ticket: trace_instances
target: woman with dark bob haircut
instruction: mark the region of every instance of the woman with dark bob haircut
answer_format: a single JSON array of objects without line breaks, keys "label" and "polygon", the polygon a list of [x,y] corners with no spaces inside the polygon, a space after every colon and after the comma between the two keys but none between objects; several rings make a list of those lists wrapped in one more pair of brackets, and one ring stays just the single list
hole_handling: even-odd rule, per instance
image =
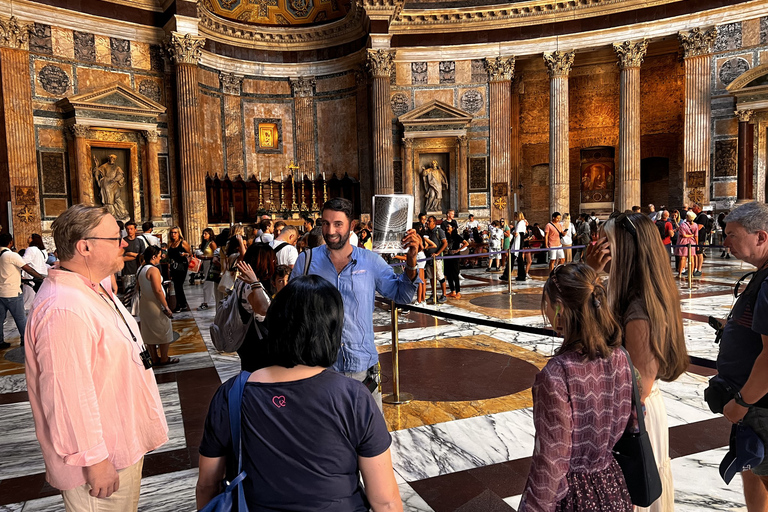
[{"label": "woman with dark bob haircut", "polygon": [[[403,511],[394,475],[389,448],[391,441],[385,422],[370,392],[363,384],[329,369],[336,359],[340,347],[343,322],[343,307],[340,293],[332,284],[320,277],[311,275],[296,278],[277,294],[267,313],[269,332],[266,342],[272,365],[251,373],[243,393],[241,442],[244,495],[250,510],[312,511],[323,510],[346,511]],[[199,477],[196,490],[197,506],[200,510],[221,491],[222,479],[232,480],[236,475],[238,457],[233,451],[229,422],[228,395],[236,377],[227,381],[218,389],[211,402],[199,451]],[[357,472],[362,474],[364,490]]]}]

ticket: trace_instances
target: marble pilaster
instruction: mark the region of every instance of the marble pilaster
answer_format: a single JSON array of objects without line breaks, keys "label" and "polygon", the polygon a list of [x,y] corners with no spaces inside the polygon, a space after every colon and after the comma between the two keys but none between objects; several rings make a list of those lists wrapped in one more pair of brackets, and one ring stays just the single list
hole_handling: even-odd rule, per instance
[{"label": "marble pilaster", "polygon": [[[36,157],[28,44],[31,25],[19,22],[15,17],[8,18],[2,17],[0,21],[0,93],[2,104],[4,130],[6,159],[10,197],[16,247],[26,248],[29,235],[41,232],[40,201],[38,189],[38,175]],[[17,204],[19,189],[24,189],[23,197],[34,198],[34,203]]]},{"label": "marble pilaster", "polygon": [[569,212],[569,192],[569,98],[568,77],[574,61],[575,52],[556,51],[544,54],[544,58],[550,78],[550,92],[549,147],[550,165],[550,213],[557,211],[561,213]]},{"label": "marble pilaster", "polygon": [[[361,197],[372,197],[373,183],[373,176],[371,166],[371,125],[369,117],[369,103],[368,74],[361,64],[354,72],[356,87],[356,116],[359,176]],[[370,213],[372,206],[371,202],[365,201],[361,206],[362,213]]]},{"label": "marble pilaster", "polygon": [[159,166],[158,156],[159,150],[158,133],[155,131],[145,131],[143,134],[147,143],[147,166],[149,197],[149,209],[150,219],[153,223],[162,221],[162,205],[160,185]]},{"label": "marble pilaster", "polygon": [[640,164],[640,67],[647,50],[648,41],[643,40],[635,43],[629,41],[612,45],[619,59],[620,75],[620,113],[618,171],[616,177],[615,209],[622,211],[628,210],[634,205],[641,205]]},{"label": "marble pilaster", "polygon": [[172,31],[167,44],[170,55],[175,64],[176,74],[176,87],[178,111],[178,124],[180,167],[180,195],[183,199],[182,205],[182,223],[185,237],[190,240],[200,240],[202,231],[207,225],[207,208],[205,182],[205,170],[202,145],[203,138],[199,112],[198,63],[204,43],[204,38]]},{"label": "marble pilaster", "polygon": [[[243,158],[243,149],[241,103],[240,97],[243,77],[238,75],[221,72],[220,77],[222,86],[224,106],[224,121],[225,127],[224,132],[226,151],[227,174],[232,180],[237,176],[241,176],[245,179],[245,168]],[[219,177],[223,178],[223,173],[219,173]]]},{"label": "marble pilaster", "polygon": [[463,212],[468,212],[469,203],[468,205],[468,139],[466,135],[457,137],[458,156],[457,161],[458,187],[458,212],[465,213]]},{"label": "marble pilaster", "polygon": [[403,172],[403,191],[405,194],[414,195],[415,190],[414,189],[413,154],[413,139],[409,138],[403,138],[402,150]]},{"label": "marble pilaster", "polygon": [[753,167],[753,126],[750,122],[754,114],[754,110],[738,110],[734,112],[739,119],[738,134],[737,171],[737,204],[742,204],[754,200]]},{"label": "marble pilaster", "polygon": [[[685,85],[685,102],[683,156],[684,192],[683,203],[709,203],[710,163],[710,152],[711,136],[710,132],[711,112],[711,53],[717,34],[717,27],[706,30],[698,28],[678,34],[684,53]],[[691,186],[690,180],[694,179],[701,183],[696,177],[701,175],[692,173],[704,173],[704,186]]]},{"label": "marble pilaster", "polygon": [[501,210],[493,210],[492,217],[500,216],[507,216],[507,211],[511,202],[510,177],[511,164],[510,159],[510,150],[512,142],[511,131],[511,81],[514,75],[515,57],[506,57],[485,58],[484,65],[489,77],[490,151],[490,180],[492,189],[499,182],[507,185],[508,194],[505,199],[507,206]]},{"label": "marble pilaster", "polygon": [[[507,218],[513,221],[515,210],[515,197],[519,189],[521,168],[522,166],[522,144],[520,136],[520,94],[521,82],[517,80],[512,82],[511,103],[511,123],[510,136],[511,140],[510,153],[510,164],[511,169],[510,178],[510,199],[507,210],[509,214]],[[521,206],[518,202],[517,210],[522,210]]]},{"label": "marble pilaster", "polygon": [[390,102],[390,77],[394,67],[394,52],[383,49],[372,50],[368,49],[368,65],[373,81],[373,170],[374,194],[394,194],[393,146],[392,141],[392,116]]},{"label": "marble pilaster", "polygon": [[94,205],[93,186],[93,178],[91,172],[93,166],[87,141],[88,131],[88,126],[76,124],[69,127],[72,133],[74,140],[75,162],[77,179],[74,181],[77,187],[75,196],[78,202],[83,204],[90,205]]},{"label": "marble pilaster", "polygon": [[296,163],[300,167],[299,171],[302,176],[307,175],[311,178],[315,176],[316,172],[314,108],[313,94],[316,83],[315,77],[302,77],[291,80],[291,87],[293,92],[296,128]]}]

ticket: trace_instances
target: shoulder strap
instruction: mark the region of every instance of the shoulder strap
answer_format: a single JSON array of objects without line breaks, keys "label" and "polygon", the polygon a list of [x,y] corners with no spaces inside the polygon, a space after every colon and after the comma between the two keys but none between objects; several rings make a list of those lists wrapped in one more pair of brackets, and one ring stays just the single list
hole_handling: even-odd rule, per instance
[{"label": "shoulder strap", "polygon": [[643,412],[641,408],[640,394],[631,358],[624,346],[618,347],[623,351],[627,359],[632,378],[633,394],[633,398],[634,406],[637,417],[639,432],[642,435],[646,430]]},{"label": "shoulder strap", "polygon": [[[251,373],[242,371],[238,376],[229,392],[228,400],[230,427],[233,446],[233,451],[238,455],[238,478],[242,472],[242,457],[241,434],[241,413],[242,401],[245,385]],[[245,502],[243,486],[239,484],[238,489],[238,510],[247,510],[247,508],[243,508]]]},{"label": "shoulder strap", "polygon": [[288,245],[290,245],[286,242],[283,242],[276,247],[274,249],[275,254],[277,254],[279,252]]},{"label": "shoulder strap", "polygon": [[303,276],[304,275],[308,275],[309,269],[311,264],[312,254],[313,249],[310,249],[306,251],[304,270]]}]

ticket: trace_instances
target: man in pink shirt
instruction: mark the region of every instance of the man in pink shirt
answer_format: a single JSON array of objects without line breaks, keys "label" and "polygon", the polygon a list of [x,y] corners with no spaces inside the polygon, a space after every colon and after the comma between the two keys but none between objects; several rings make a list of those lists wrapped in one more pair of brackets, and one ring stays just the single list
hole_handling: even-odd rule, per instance
[{"label": "man in pink shirt", "polygon": [[550,249],[549,252],[549,270],[551,272],[556,264],[563,264],[565,261],[565,254],[562,247],[561,236],[563,236],[563,228],[560,222],[561,218],[561,214],[558,212],[553,212],[552,219],[545,227],[545,246]]},{"label": "man in pink shirt", "polygon": [[145,349],[137,323],[111,291],[110,276],[122,268],[125,243],[115,219],[103,208],[75,205],[58,217],[52,227],[61,267],[51,270],[36,296],[26,327],[26,371],[29,399],[45,463],[48,483],[62,491],[67,512],[92,510],[137,511],[144,454],[166,443],[168,430],[151,364],[145,364]]}]

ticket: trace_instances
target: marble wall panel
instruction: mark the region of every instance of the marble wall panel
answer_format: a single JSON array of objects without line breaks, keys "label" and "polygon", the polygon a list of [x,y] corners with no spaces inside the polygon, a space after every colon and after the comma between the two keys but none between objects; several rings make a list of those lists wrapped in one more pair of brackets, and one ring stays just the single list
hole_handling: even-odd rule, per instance
[{"label": "marble wall panel", "polygon": [[220,89],[220,82],[219,73],[211,70],[201,68],[198,71],[198,82],[212,88]]},{"label": "marble wall panel", "polygon": [[35,23],[29,39],[29,46],[30,52],[36,53],[49,54],[53,54],[51,30],[51,26],[49,25],[39,23]]},{"label": "marble wall panel", "polygon": [[99,35],[94,35],[94,42],[96,53],[96,63],[107,65],[111,65],[111,47],[110,38],[105,36]]},{"label": "marble wall panel", "polygon": [[200,94],[199,98],[200,104],[200,121],[205,128],[202,132],[203,138],[203,153],[206,172],[212,176],[217,173],[221,177],[224,173],[222,121],[222,98],[219,96],[212,96],[208,94]]},{"label": "marble wall panel", "polygon": [[487,193],[469,193],[469,206],[475,208],[482,208],[488,206]]},{"label": "marble wall panel", "polygon": [[150,48],[148,43],[138,42],[133,41],[130,46],[132,67],[138,69],[147,70],[151,69]]},{"label": "marble wall panel", "polygon": [[[488,189],[488,171],[487,158],[483,157],[481,158],[470,158],[468,168],[468,186],[470,190],[484,190]],[[485,204],[480,205],[473,205],[476,206],[485,206]]]},{"label": "marble wall panel", "polygon": [[760,44],[768,44],[768,17],[762,17],[759,21],[760,25],[759,26],[759,40]]},{"label": "marble wall panel", "polygon": [[488,76],[483,59],[474,59],[470,61],[470,79],[472,83],[486,83],[488,80]]},{"label": "marble wall panel", "polygon": [[715,135],[728,135],[737,136],[738,132],[738,119],[734,117],[734,118],[715,120]]},{"label": "marble wall panel", "polygon": [[526,72],[520,74],[520,79],[523,83],[524,91],[520,98],[520,137],[523,144],[537,143],[548,141],[549,127],[549,100],[550,90],[549,81],[546,72]]},{"label": "marble wall panel", "polygon": [[80,94],[98,89],[106,86],[114,82],[118,82],[130,88],[131,86],[131,76],[127,73],[110,71],[94,68],[79,66],[76,71],[77,75],[78,89],[75,94]]},{"label": "marble wall panel", "polygon": [[67,199],[63,198],[43,198],[43,215],[46,217],[56,217],[63,213],[68,208],[68,204]]},{"label": "marble wall panel", "polygon": [[714,197],[733,197],[737,196],[737,181],[719,181],[714,183]]},{"label": "marble wall panel", "polygon": [[337,91],[353,88],[356,86],[356,82],[354,73],[346,73],[342,75],[330,78],[317,80],[316,87],[316,92],[319,93]]},{"label": "marble wall panel", "polygon": [[66,181],[66,173],[65,164],[66,154],[62,152],[43,151],[39,153],[39,168],[42,179],[42,187],[41,194],[66,194],[67,190]]},{"label": "marble wall panel", "polygon": [[[273,178],[285,173],[286,166],[294,155],[293,108],[293,102],[275,103],[244,101],[243,108],[245,138],[244,136],[246,158],[245,167],[251,175],[261,172],[263,176],[268,176],[271,170]],[[255,146],[257,138],[256,133],[257,128],[254,120],[259,118],[274,118],[282,120],[283,132],[283,153],[277,154],[257,154]]]},{"label": "marble wall panel", "polygon": [[292,93],[289,81],[287,80],[281,80],[277,81],[273,80],[266,80],[244,79],[242,86],[243,93],[251,94],[270,95],[291,95]]},{"label": "marble wall panel", "polygon": [[427,84],[440,84],[440,75],[439,62],[427,62]]},{"label": "marble wall panel", "polygon": [[41,128],[37,130],[38,136],[38,147],[43,148],[57,148],[64,149],[66,144],[63,130],[59,128]]},{"label": "marble wall panel", "polygon": [[94,34],[84,32],[74,31],[73,33],[74,51],[75,59],[79,61],[88,62],[96,62],[96,54]]},{"label": "marble wall panel", "polygon": [[160,181],[160,191],[161,195],[170,195],[170,190],[168,168],[168,155],[158,156],[158,166]]},{"label": "marble wall panel", "polygon": [[442,84],[452,84],[456,82],[455,69],[455,61],[441,61],[438,63],[439,77],[439,82]]},{"label": "marble wall panel", "polygon": [[397,70],[397,81],[396,85],[410,85],[412,81],[411,68],[411,63],[407,62],[396,62],[395,66]]},{"label": "marble wall panel", "polygon": [[715,170],[714,174],[716,177],[737,176],[737,147],[738,143],[737,139],[730,139],[728,140],[720,140],[715,142]]},{"label": "marble wall panel", "polygon": [[763,64],[767,62],[768,62],[768,51],[761,51],[759,54],[759,64]]},{"label": "marble wall panel", "polygon": [[163,72],[165,68],[165,64],[163,56],[163,51],[162,46],[158,45],[149,45],[150,65],[150,70],[156,71]]},{"label": "marble wall panel", "polygon": [[117,38],[110,38],[111,62],[114,67],[131,67],[132,63],[131,54],[131,41]]},{"label": "marble wall panel", "polygon": [[750,69],[752,66],[753,56],[750,52],[749,54],[745,54],[720,58],[716,60],[716,87],[719,89],[724,89],[739,76]]},{"label": "marble wall panel", "polygon": [[411,68],[411,83],[414,85],[424,85],[428,83],[428,62],[413,62],[410,64]]},{"label": "marble wall panel", "polygon": [[40,97],[61,98],[73,94],[73,68],[69,65],[49,62],[41,60],[34,60],[35,77],[33,94]]},{"label": "marble wall panel", "polygon": [[459,108],[477,117],[482,117],[487,116],[487,103],[485,95],[486,89],[485,87],[477,87],[479,88],[467,89],[459,89]]},{"label": "marble wall panel", "polygon": [[715,52],[721,51],[734,50],[740,48],[742,45],[742,26],[741,22],[737,22],[720,25],[718,27],[718,34],[715,42],[714,49]]},{"label": "marble wall panel", "polygon": [[74,58],[74,46],[73,31],[71,30],[59,28],[54,26],[55,27],[51,27],[52,51],[53,55],[60,57],[72,59]]},{"label": "marble wall panel", "polygon": [[162,79],[150,77],[135,77],[135,80],[138,91],[143,95],[161,104],[165,104],[165,100],[163,95],[164,89]]},{"label": "marble wall panel", "polygon": [[470,138],[468,142],[469,146],[469,154],[474,155],[483,154],[487,154],[488,150],[488,143],[487,139],[482,139]]},{"label": "marble wall panel", "polygon": [[[225,126],[224,131],[227,166],[227,172],[229,176],[242,175],[246,174],[243,163],[243,144],[242,140],[243,132],[243,127],[241,113],[241,102],[239,97],[228,95],[224,95],[224,106],[225,110],[224,117]],[[277,129],[281,131],[281,126]]]},{"label": "marble wall panel", "polygon": [[640,76],[640,111],[641,135],[660,133],[682,133],[684,114],[684,70],[682,61],[678,59],[676,55],[664,55],[645,58]]},{"label": "marble wall panel", "polygon": [[472,83],[472,75],[471,62],[473,61],[467,60],[460,61],[455,61],[455,80],[457,84],[467,84]]},{"label": "marble wall panel", "polygon": [[359,168],[358,155],[356,106],[357,102],[355,96],[328,101],[316,101],[318,149],[317,158],[319,172],[324,171],[328,174],[334,173],[338,176],[342,176],[345,172],[359,180]]},{"label": "marble wall panel", "polygon": [[746,20],[742,22],[742,47],[748,47],[760,45],[760,39],[761,19],[752,19],[750,20]]},{"label": "marble wall panel", "polygon": [[403,193],[403,162],[399,160],[393,162],[393,183],[394,193]]},{"label": "marble wall panel", "polygon": [[451,89],[441,89],[437,90],[431,89],[425,90],[416,90],[414,93],[414,109],[433,100],[438,100],[450,105],[454,105],[454,91]]}]

